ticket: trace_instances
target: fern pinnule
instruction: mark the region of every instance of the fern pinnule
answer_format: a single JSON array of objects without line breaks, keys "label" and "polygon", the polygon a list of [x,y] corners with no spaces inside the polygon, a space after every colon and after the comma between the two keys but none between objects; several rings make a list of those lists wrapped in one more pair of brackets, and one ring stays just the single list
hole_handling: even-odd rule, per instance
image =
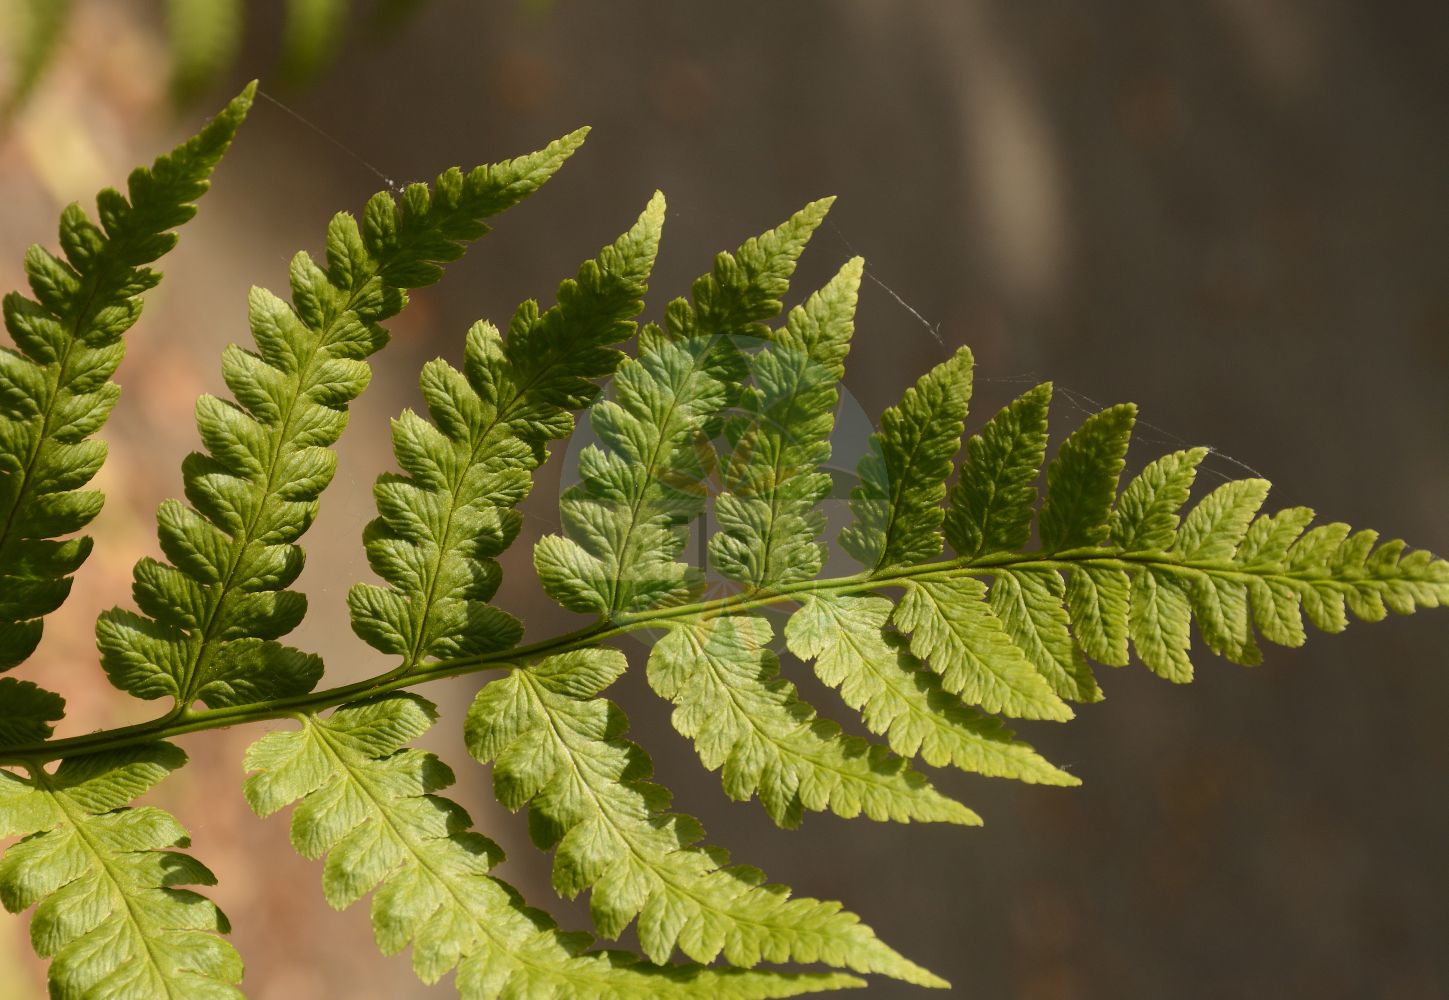
[{"label": "fern pinnule", "polygon": [[37,954],[50,960],[51,996],[63,1000],[105,996],[128,1000],[183,996],[215,1000],[241,1000],[242,960],[221,935],[231,928],[221,911],[197,893],[176,886],[215,884],[215,878],[201,862],[169,848],[187,846],[190,839],[176,819],[159,808],[127,805],[185,763],[186,755],[169,743],[154,743],[99,754],[68,758],[52,773],[35,766],[26,778],[0,769],[0,836],[23,836],[0,858],[0,900],[11,913],[35,906],[30,938]]},{"label": "fern pinnule", "polygon": [[361,226],[347,213],[336,215],[328,228],[326,270],[303,251],[291,261],[292,304],[264,290],[253,289],[248,306],[258,354],[229,346],[223,361],[224,376],[238,404],[203,395],[197,405],[197,424],[209,453],[194,453],[182,464],[189,507],[171,499],[157,513],[161,547],[170,563],[144,557],[136,566],[133,592],[142,615],[115,608],[103,614],[96,627],[103,665],[115,685],[140,698],[173,697],[179,713],[198,701],[215,708],[295,695],[311,690],[322,674],[321,659],[275,641],[295,628],[306,612],[306,597],[287,588],[302,570],[303,552],[295,542],[316,516],[319,495],[334,475],[336,454],[330,449],[346,426],[348,403],[364,390],[371,375],[365,359],[388,342],[381,322],[405,307],[405,289],[434,282],[469,242],[489,231],[483,219],[509,207],[543,184],[583,140],[581,130],[532,155],[463,173],[455,168],[439,176],[433,186],[409,184],[398,201],[384,191],[368,201]]},{"label": "fern pinnule", "polygon": [[859,484],[852,489],[850,505],[855,521],[841,534],[840,544],[848,554],[869,569],[922,562],[939,556],[942,547],[941,532],[944,514],[940,506],[963,432],[971,390],[973,359],[969,349],[961,347],[951,357],[920,378],[898,404],[882,413],[880,430],[871,435],[868,454],[859,462]]},{"label": "fern pinnule", "polygon": [[710,560],[723,576],[756,589],[815,578],[823,566],[827,548],[819,539],[826,521],[816,507],[831,489],[831,476],[817,469],[830,457],[830,436],[851,335],[864,261],[856,257],[802,306],[792,310],[784,327],[770,338],[769,346],[752,355],[742,414],[727,431],[731,449],[721,468],[725,490],[714,500],[719,529],[710,540]]},{"label": "fern pinnule", "polygon": [[990,419],[980,433],[970,437],[956,483],[952,491],[943,525],[948,543],[962,558],[1022,550],[1029,542],[1037,498],[1037,483],[1048,443],[1048,414],[1052,396],[1052,384],[1046,383],[1027,391]]},{"label": "fern pinnule", "polygon": [[17,745],[41,742],[52,733],[52,724],[64,718],[66,701],[58,694],[47,690],[32,682],[13,678],[2,678],[0,682],[0,744]]},{"label": "fern pinnule", "polygon": [[1037,518],[1042,550],[1049,553],[1067,549],[1097,545],[1107,539],[1111,529],[1110,520],[1136,417],[1136,407],[1132,404],[1117,404],[1093,414],[1068,436],[1047,468],[1047,491]]}]

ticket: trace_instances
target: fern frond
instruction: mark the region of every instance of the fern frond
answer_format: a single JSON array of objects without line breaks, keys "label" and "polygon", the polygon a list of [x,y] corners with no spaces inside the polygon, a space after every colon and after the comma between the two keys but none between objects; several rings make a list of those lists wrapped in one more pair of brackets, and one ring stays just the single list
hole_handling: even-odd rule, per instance
[{"label": "fern frond", "polygon": [[[359,221],[343,213],[329,225],[325,266],[300,253],[291,264],[291,302],[257,288],[249,300],[256,351],[227,348],[222,371],[236,402],[203,396],[196,412],[204,449],[183,462],[186,502],[167,501],[157,517],[164,560],[143,559],[133,572],[137,613],[113,608],[96,625],[104,670],[119,689],[176,703],[162,718],[109,732],[48,740],[65,703],[31,682],[0,677],[0,833],[23,837],[0,858],[0,903],[35,910],[32,935],[59,998],[236,997],[241,968],[216,907],[178,885],[212,882],[169,814],[130,804],[185,759],[169,737],[246,721],[293,720],[248,749],[246,798],[261,816],[293,805],[293,844],[323,864],[323,893],[339,909],[370,895],[377,944],[387,954],[411,948],[414,971],[429,984],[452,972],[464,998],[767,998],[864,985],[848,971],[943,987],[837,903],[798,896],[710,845],[697,819],[676,811],[607,691],[630,664],[611,644],[630,632],[650,638],[645,678],[731,799],[758,799],[778,826],[796,827],[808,809],[885,820],[979,824],[977,814],[935,790],[914,761],[1047,786],[1079,783],[1019,740],[1001,717],[1062,722],[1102,695],[1089,660],[1124,666],[1133,656],[1171,682],[1190,681],[1193,623],[1208,650],[1239,664],[1260,663],[1259,640],[1299,646],[1309,623],[1326,631],[1449,602],[1449,562],[1295,508],[1264,515],[1268,483],[1244,478],[1195,495],[1207,448],[1181,450],[1152,461],[1122,486],[1137,411],[1125,404],[1089,416],[1047,461],[1051,385],[1038,386],[1003,408],[961,447],[972,390],[973,358],[963,347],[909,388],[871,436],[839,544],[861,570],[824,579],[831,442],[864,264],[855,258],[772,330],[798,259],[831,203],[820,200],[716,262],[656,324],[635,328],[658,249],[665,203],[657,194],[632,227],[560,286],[555,306],[524,302],[503,333],[484,322],[467,331],[461,370],[436,359],[421,372],[426,417],[406,410],[391,427],[399,473],[380,476],[364,545],[382,585],[358,584],[348,595],[354,632],[397,663],[374,678],[314,693],[322,661],[279,642],[305,615],[299,544],[335,471],[334,446],[408,289],[433,282],[497,214],[541,186],[583,140],[580,131],[531,156],[372,198]],[[0,671],[25,659],[90,543],[56,538],[84,527],[100,503],[85,487],[104,454],[89,438],[113,405],[120,338],[157,276],[145,266],[170,247],[245,109],[248,91],[200,137],[131,179],[131,199],[104,192],[98,228],[72,207],[61,220],[65,260],[34,249],[27,261],[35,298],[7,297],[4,315],[20,349],[0,356]],[[492,767],[496,798],[527,817],[561,896],[588,894],[594,929],[609,940],[635,929],[645,957],[594,948],[590,936],[563,932],[492,873],[503,854],[443,792],[453,772],[413,744],[433,726],[437,710],[406,687],[484,669],[502,671],[475,698],[464,725],[469,754]],[[596,437],[561,503],[561,530],[533,548],[540,584],[563,607],[597,616],[578,630],[520,646],[522,623],[491,605],[534,473],[585,406]],[[847,733],[803,699],[777,652],[779,634],[878,741]],[[827,964],[822,973],[755,969],[762,963]],[[689,527],[698,524],[701,566],[684,558]],[[293,4],[323,19],[344,1]]]},{"label": "fern frond", "polygon": [[115,686],[143,699],[171,697],[180,711],[199,701],[214,708],[306,693],[322,674],[321,660],[275,641],[298,625],[307,610],[303,594],[286,589],[302,570],[303,552],[294,542],[310,525],[336,464],[331,447],[345,428],[348,404],[367,386],[371,371],[364,360],[388,341],[381,323],[406,305],[406,290],[440,278],[442,264],[461,256],[465,244],[489,231],[482,220],[514,204],[543,184],[583,140],[581,130],[532,155],[463,173],[456,168],[441,175],[433,186],[410,184],[398,202],[385,191],[369,200],[361,225],[345,212],[334,217],[328,229],[326,270],[303,251],[291,265],[292,304],[258,288],[250,296],[250,319],[259,354],[231,346],[224,355],[223,374],[238,403],[203,396],[197,403],[197,424],[209,453],[194,453],[182,464],[189,507],[171,499],[158,511],[159,539],[169,564],[145,557],[135,567],[133,592],[142,614],[116,609],[103,613],[96,627],[103,665]]},{"label": "fern frond", "polygon": [[[129,176],[127,196],[108,188],[97,197],[100,225],[92,223],[77,203],[63,211],[59,230],[63,257],[32,245],[24,263],[34,298],[13,291],[4,298],[5,324],[17,349],[0,348],[0,670],[9,670],[28,658],[42,636],[44,617],[68,598],[73,574],[90,554],[93,540],[86,536],[57,539],[84,528],[101,509],[102,495],[85,488],[106,458],[106,444],[91,437],[105,422],[121,391],[111,378],[124,356],[123,336],[139,317],[143,293],[158,284],[161,275],[148,266],[177,244],[175,229],[195,215],[195,202],[208,190],[210,176],[249,111],[255,85],[250,85],[194,137]],[[25,714],[30,711],[53,712],[54,701],[27,688],[3,687],[8,722],[43,740],[57,715]]]},{"label": "fern frond", "polygon": [[30,930],[35,953],[50,960],[50,996],[63,1000],[175,997],[239,1000],[243,964],[233,948],[219,936],[230,931],[225,915],[203,896],[176,886],[215,884],[215,877],[200,862],[171,848],[188,846],[187,833],[171,815],[154,807],[132,807],[128,804],[185,763],[185,755],[171,744],[159,743],[65,760],[53,774],[35,767],[28,779],[0,770],[0,836],[23,836],[0,858],[0,900],[11,913],[36,906]]},{"label": "fern frond", "polygon": [[513,810],[530,803],[529,829],[538,847],[555,850],[553,885],[566,898],[588,889],[594,925],[607,937],[618,937],[636,917],[643,951],[655,962],[665,962],[676,947],[696,961],[709,962],[721,955],[734,967],[751,967],[762,961],[821,962],[933,986],[946,984],[885,946],[854,916],[835,904],[807,898],[791,899],[785,887],[763,885],[763,874],[752,868],[729,867],[726,851],[697,845],[704,831],[695,817],[668,812],[670,793],[648,780],[653,766],[641,747],[623,738],[629,724],[618,706],[596,696],[628,669],[622,653],[596,648],[549,658],[486,685],[469,711],[466,734],[470,752],[483,763],[494,762],[494,786],[499,800]]},{"label": "fern frond", "polygon": [[426,658],[451,658],[507,648],[520,638],[521,624],[488,603],[502,576],[494,558],[514,539],[519,521],[511,509],[528,494],[534,470],[546,457],[545,443],[573,431],[572,411],[588,404],[599,391],[595,380],[610,375],[624,356],[612,346],[632,335],[658,247],[664,204],[657,194],[633,228],[561,286],[557,304],[541,314],[531,301],[515,312],[506,340],[489,324],[477,324],[469,331],[463,373],[437,359],[423,368],[422,387],[433,423],[407,410],[393,425],[394,452],[406,476],[383,475],[374,490],[382,516],[369,525],[365,538],[370,565],[391,587],[358,584],[348,595],[354,631],[376,648],[404,659],[397,672],[410,671]]},{"label": "fern frond", "polygon": [[291,838],[301,855],[326,859],[322,883],[329,903],[340,910],[373,890],[372,921],[380,950],[392,954],[412,945],[412,967],[424,982],[434,982],[457,966],[457,991],[468,1000],[502,997],[617,998],[709,996],[745,1000],[861,985],[860,980],[833,974],[780,974],[643,964],[621,954],[588,951],[588,936],[560,933],[543,913],[525,906],[515,889],[487,874],[503,857],[496,844],[469,829],[471,822],[461,806],[436,794],[453,783],[453,773],[434,755],[406,747],[433,725],[434,706],[416,696],[396,695],[344,706],[327,718],[303,717],[301,730],[272,732],[247,752],[246,797],[258,814],[266,816],[296,801]]}]

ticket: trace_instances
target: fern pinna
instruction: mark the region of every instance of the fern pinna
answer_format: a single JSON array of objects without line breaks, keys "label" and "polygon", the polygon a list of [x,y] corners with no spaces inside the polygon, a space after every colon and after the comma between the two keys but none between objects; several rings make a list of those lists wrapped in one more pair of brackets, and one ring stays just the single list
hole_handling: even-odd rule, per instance
[{"label": "fern pinna", "polygon": [[[317,516],[348,410],[410,289],[436,281],[497,214],[538,189],[583,142],[582,130],[527,156],[373,197],[359,220],[340,213],[327,229],[325,262],[293,258],[290,301],[256,288],[248,304],[255,349],[227,348],[222,372],[235,401],[202,396],[195,411],[204,448],[182,461],[186,500],[166,501],[157,514],[161,558],[135,565],[132,609],[107,610],[96,625],[101,668],[120,691],[170,704],[153,723],[51,739],[64,702],[33,681],[0,677],[0,831],[17,838],[0,861],[0,901],[15,912],[34,906],[31,935],[58,998],[237,997],[244,972],[220,909],[187,887],[214,883],[174,816],[135,801],[186,761],[170,737],[252,721],[285,720],[246,751],[245,798],[262,817],[290,807],[293,844],[323,862],[323,894],[339,909],[371,895],[372,924],[383,952],[405,951],[426,983],[450,974],[463,997],[781,997],[862,985],[861,973],[939,987],[946,982],[889,947],[842,904],[798,896],[708,841],[698,819],[675,810],[608,690],[631,666],[616,641],[628,633],[652,645],[640,669],[731,799],[758,799],[775,824],[794,828],[811,810],[883,820],[977,824],[977,814],[934,788],[921,764],[1053,786],[1079,783],[1015,736],[1005,719],[1064,721],[1102,695],[1088,660],[1122,666],[1133,656],[1171,682],[1189,681],[1192,623],[1211,652],[1241,664],[1260,662],[1259,641],[1301,645],[1305,620],[1326,632],[1449,601],[1449,563],[1295,508],[1260,514],[1269,487],[1258,478],[1227,483],[1192,500],[1204,448],[1159,457],[1121,486],[1136,410],[1125,404],[1090,415],[1047,460],[1050,384],[1023,393],[968,437],[973,357],[963,348],[925,375],[882,415],[849,495],[850,520],[833,549],[823,508],[835,485],[826,469],[864,264],[857,258],[778,321],[795,265],[831,205],[820,200],[726,254],[654,323],[638,324],[665,217],[662,196],[560,287],[553,305],[524,302],[503,329],[479,321],[463,337],[461,367],[432,360],[420,376],[426,414],[404,411],[391,425],[398,472],[380,476],[363,545],[377,581],[357,583],[346,599],[354,632],[382,656],[372,679],[321,691],[322,659],[281,642],[306,615],[298,540]],[[91,546],[73,534],[94,516],[101,497],[83,489],[106,455],[92,436],[118,398],[111,378],[154,272],[246,114],[250,87],[197,136],[99,199],[99,227],[74,206],[61,217],[62,258],[34,248],[25,261],[34,297],[7,296],[4,319],[16,346],[0,353],[0,668],[25,662]],[[469,752],[490,767],[497,800],[527,814],[530,838],[552,857],[552,885],[562,897],[585,896],[598,937],[638,936],[638,956],[562,929],[492,873],[503,853],[444,792],[454,772],[414,743],[437,722],[437,708],[409,688],[476,671],[490,674],[462,721]],[[523,624],[492,603],[535,471],[583,411],[594,435],[560,504],[560,530],[534,546],[533,565],[547,594],[592,623],[522,645]],[[780,651],[809,664],[872,736],[853,735],[804,701]],[[853,560],[855,573],[821,576],[833,554]],[[683,557],[693,531],[704,533],[699,562]]]}]

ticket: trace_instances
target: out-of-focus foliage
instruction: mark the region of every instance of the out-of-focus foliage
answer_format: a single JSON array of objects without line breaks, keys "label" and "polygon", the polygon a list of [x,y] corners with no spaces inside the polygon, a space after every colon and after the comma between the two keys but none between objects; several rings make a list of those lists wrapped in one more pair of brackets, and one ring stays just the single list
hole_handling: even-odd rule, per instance
[{"label": "out-of-focus foliage", "polygon": [[8,115],[26,99],[43,74],[53,56],[62,36],[72,0],[13,0],[9,14],[10,21],[0,21],[0,27],[11,31],[14,35],[12,76],[9,91],[0,105]]},{"label": "out-of-focus foliage", "polygon": [[[428,0],[391,0],[365,5],[352,0],[286,0],[280,27],[276,75],[283,85],[301,86],[315,79],[335,58],[351,34],[361,32],[379,39],[404,27],[425,5]],[[170,87],[176,103],[185,103],[204,93],[232,68],[240,50],[247,23],[247,4],[242,0],[152,0],[163,7],[170,57]],[[12,71],[10,87],[2,106],[9,112],[23,103],[43,76],[63,40],[73,0],[10,0],[15,6],[8,21],[0,20],[0,30],[11,30]]]}]

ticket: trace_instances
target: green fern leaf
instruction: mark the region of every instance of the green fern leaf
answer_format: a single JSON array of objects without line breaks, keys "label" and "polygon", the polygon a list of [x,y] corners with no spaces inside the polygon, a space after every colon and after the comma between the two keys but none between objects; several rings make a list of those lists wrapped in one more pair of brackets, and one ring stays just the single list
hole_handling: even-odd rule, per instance
[{"label": "green fern leaf", "polygon": [[835,387],[843,375],[863,266],[857,257],[803,306],[792,311],[784,329],[752,359],[753,386],[747,391],[745,412],[734,434],[733,450],[722,471],[726,492],[716,498],[715,512],[721,527],[708,543],[712,561],[724,576],[758,588],[813,579],[824,565],[826,549],[817,539],[825,526],[825,517],[814,508],[830,492],[831,476],[816,469],[830,456],[829,440],[839,395]]},{"label": "green fern leaf", "polygon": [[1260,479],[1226,482],[1200,501],[1183,521],[1174,544],[1175,552],[1185,561],[1200,561],[1233,560],[1257,512],[1265,500],[1269,489],[1269,483]]},{"label": "green fern leaf", "polygon": [[829,810],[847,819],[863,813],[871,819],[976,824],[981,820],[967,808],[941,795],[903,760],[860,738],[843,736],[837,724],[823,719],[796,696],[794,685],[778,677],[779,660],[769,646],[773,630],[764,618],[740,616],[677,625],[652,648],[647,676],[654,690],[677,705],[672,722],[682,734],[693,739],[702,762],[711,770],[720,769],[726,793],[743,802],[758,793],[763,806],[777,825],[791,829],[800,823],[804,810]]},{"label": "green fern leaf", "polygon": [[1072,567],[1066,586],[1066,605],[1077,642],[1088,656],[1102,663],[1113,666],[1126,666],[1128,662],[1128,625],[1131,582],[1125,571],[1117,566],[1097,566],[1088,564]]},{"label": "green fern leaf", "polygon": [[996,414],[980,434],[971,437],[956,486],[952,490],[944,527],[947,539],[959,556],[967,558],[1020,550],[1028,543],[1037,495],[1036,485],[1048,441],[1047,424],[1052,387],[1048,382],[1027,392]]},{"label": "green fern leaf", "polygon": [[52,723],[64,718],[64,699],[59,695],[43,689],[31,682],[0,677],[0,745],[11,745],[40,742],[51,736]]},{"label": "green fern leaf", "polygon": [[902,631],[910,634],[910,649],[940,675],[946,691],[960,695],[965,702],[1014,717],[1063,721],[1072,717],[1072,712],[1018,646],[986,601],[987,589],[979,580],[963,575],[940,580],[926,579],[908,581],[904,597],[893,613],[892,622]]},{"label": "green fern leaf", "polygon": [[617,954],[587,951],[587,937],[560,933],[545,915],[526,906],[513,888],[487,874],[503,857],[496,844],[469,829],[471,822],[462,807],[436,793],[452,784],[453,774],[436,756],[406,747],[433,725],[435,707],[416,696],[395,695],[344,706],[326,719],[304,715],[301,730],[272,732],[247,750],[245,795],[256,812],[264,817],[296,801],[291,827],[293,844],[306,858],[324,858],[323,890],[332,906],[343,909],[373,891],[372,921],[380,950],[391,955],[411,945],[413,969],[424,982],[434,982],[457,966],[457,989],[467,1000],[501,997],[609,998],[715,996],[736,999],[778,997],[860,984],[846,976],[795,974],[780,975],[637,963]]},{"label": "green fern leaf", "polygon": [[456,168],[439,176],[433,188],[410,184],[398,202],[385,192],[370,199],[361,226],[346,213],[335,216],[328,230],[326,271],[301,252],[292,260],[292,304],[258,288],[250,296],[250,318],[259,353],[228,348],[222,372],[239,403],[203,396],[197,403],[197,424],[209,453],[195,453],[182,464],[189,507],[171,499],[157,513],[161,546],[170,564],[147,558],[136,564],[133,593],[143,615],[116,609],[103,613],[96,627],[103,665],[114,684],[140,698],[172,697],[181,711],[198,700],[212,707],[284,698],[311,690],[322,673],[321,659],[278,643],[305,615],[305,597],[286,588],[301,571],[304,556],[295,541],[310,525],[336,464],[331,447],[346,425],[348,403],[366,388],[371,372],[364,360],[388,340],[380,322],[404,308],[406,288],[431,283],[441,275],[441,264],[461,256],[464,244],[488,232],[482,219],[509,207],[543,184],[583,140],[578,131],[538,153],[464,174]]},{"label": "green fern leaf", "polygon": [[526,303],[515,315],[505,341],[493,327],[481,323],[469,331],[464,373],[437,359],[425,367],[421,383],[433,425],[408,411],[393,424],[394,451],[407,476],[382,476],[375,491],[382,516],[367,528],[366,541],[370,564],[392,587],[359,584],[348,594],[354,631],[378,649],[404,657],[399,671],[411,670],[427,657],[448,658],[504,649],[516,643],[522,628],[511,616],[487,605],[502,575],[494,559],[517,534],[517,517],[510,511],[530,490],[532,470],[546,458],[545,443],[573,430],[571,411],[589,403],[598,390],[595,380],[613,373],[623,355],[611,346],[631,336],[657,250],[664,211],[663,198],[656,195],[635,226],[561,287],[558,304],[541,314],[534,303]]},{"label": "green fern leaf", "polygon": [[946,494],[945,484],[960,445],[971,392],[972,354],[964,346],[949,360],[935,367],[907,391],[900,405],[886,410],[881,419],[881,429],[870,437],[870,452],[859,464],[860,484],[852,490],[850,505],[856,519],[841,535],[841,544],[849,554],[870,569],[929,560],[941,554],[944,513],[940,505]]},{"label": "green fern leaf", "polygon": [[1192,679],[1193,668],[1189,658],[1191,614],[1186,582],[1169,569],[1152,566],[1131,574],[1131,614],[1129,620],[1129,632],[1134,650],[1145,666],[1163,678],[1185,684]]},{"label": "green fern leaf", "polygon": [[185,755],[172,745],[160,743],[65,760],[53,775],[36,768],[29,780],[0,770],[0,836],[24,836],[0,858],[0,899],[11,913],[36,906],[30,932],[36,954],[50,959],[50,995],[61,1000],[79,1000],[105,996],[119,1000],[150,1000],[155,997],[240,998],[241,959],[219,935],[230,930],[223,913],[200,895],[176,886],[215,884],[214,876],[195,859],[168,848],[188,846],[189,839],[177,820],[158,808],[127,805],[185,762]]},{"label": "green fern leaf", "polygon": [[628,663],[618,651],[595,649],[553,657],[487,685],[471,707],[465,732],[470,750],[481,762],[495,761],[494,781],[499,800],[512,809],[531,803],[529,828],[538,847],[555,850],[554,887],[567,898],[589,889],[594,924],[606,937],[617,937],[637,917],[642,950],[655,962],[665,962],[676,947],[697,961],[708,962],[721,955],[734,967],[751,967],[761,961],[824,962],[862,972],[887,974],[926,986],[945,984],[884,945],[853,915],[833,904],[806,898],[791,899],[785,887],[765,885],[757,869],[726,866],[729,856],[719,849],[696,846],[704,831],[694,817],[668,813],[669,792],[648,781],[652,766],[644,751],[624,738],[628,723],[618,706],[595,696],[625,672]]},{"label": "green fern leaf", "polygon": [[785,631],[790,651],[803,660],[815,660],[815,671],[823,683],[838,688],[849,707],[857,709],[871,732],[886,735],[893,750],[904,757],[920,756],[929,766],[951,765],[965,771],[1049,785],[1077,785],[1080,781],[1050,764],[1008,730],[1000,721],[977,711],[943,689],[941,681],[903,648],[897,636],[885,630],[892,608],[890,601],[880,597],[840,597],[812,594],[791,617]]},{"label": "green fern leaf", "polygon": [[567,537],[552,535],[542,538],[534,550],[535,566],[544,589],[565,608],[611,614],[686,600],[698,587],[698,571],[675,560],[684,542],[680,528],[704,509],[702,481],[713,458],[698,447],[706,422],[725,404],[723,382],[709,369],[710,339],[694,338],[671,343],[658,328],[646,327],[641,334],[638,358],[624,361],[614,378],[615,398],[594,405],[590,423],[611,452],[591,446],[581,456],[582,483],[565,491],[560,506]]},{"label": "green fern leaf", "polygon": [[85,489],[107,455],[104,443],[89,437],[104,423],[121,390],[110,380],[125,353],[122,337],[140,315],[142,293],[158,284],[161,276],[147,266],[176,245],[175,229],[191,218],[215,168],[247,114],[256,85],[251,85],[194,137],[129,177],[128,197],[110,188],[98,195],[99,227],[74,203],[62,213],[60,235],[64,259],[32,245],[25,259],[34,299],[12,292],[4,298],[4,320],[17,349],[0,348],[0,671],[24,662],[42,637],[42,617],[57,608],[71,592],[71,577],[91,552],[91,538],[54,539],[85,527],[101,509],[101,493]]},{"label": "green fern leaf", "polygon": [[1179,524],[1178,511],[1187,503],[1198,467],[1209,451],[1204,447],[1169,454],[1151,463],[1123,490],[1108,521],[1110,544],[1124,550],[1168,551],[1173,548]]},{"label": "green fern leaf", "polygon": [[1047,474],[1047,495],[1038,517],[1038,525],[1043,551],[1050,552],[1100,544],[1110,532],[1108,525],[1137,410],[1129,403],[1108,408],[1089,417],[1062,445]]},{"label": "green fern leaf", "polygon": [[1085,703],[1102,701],[1103,695],[1081,650],[1071,637],[1069,614],[1064,606],[1065,586],[1059,572],[1055,568],[1005,567],[994,574],[988,600],[992,612],[999,620],[1013,643],[1046,681],[1058,698],[1067,701]]}]

